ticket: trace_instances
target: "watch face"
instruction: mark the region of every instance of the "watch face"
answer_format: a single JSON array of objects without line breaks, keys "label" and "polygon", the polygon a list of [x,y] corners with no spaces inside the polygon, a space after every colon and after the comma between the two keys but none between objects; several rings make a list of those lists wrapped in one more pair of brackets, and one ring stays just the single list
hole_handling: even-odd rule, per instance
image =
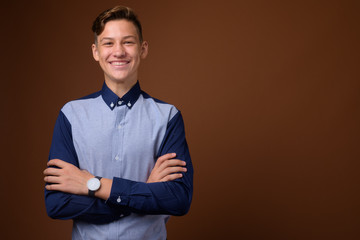
[{"label": "watch face", "polygon": [[88,180],[87,185],[88,189],[92,191],[95,191],[99,189],[100,187],[100,180],[96,178],[90,178],[92,179]]}]

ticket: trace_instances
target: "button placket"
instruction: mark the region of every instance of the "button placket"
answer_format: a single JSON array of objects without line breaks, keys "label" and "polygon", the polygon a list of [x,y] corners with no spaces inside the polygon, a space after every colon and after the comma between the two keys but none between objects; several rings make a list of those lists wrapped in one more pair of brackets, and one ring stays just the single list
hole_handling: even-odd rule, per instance
[{"label": "button placket", "polygon": [[118,105],[121,100],[119,99],[115,102],[118,107],[116,107],[114,114],[116,114],[116,120],[114,124],[114,133],[116,137],[114,139],[113,144],[113,150],[115,155],[113,159],[114,163],[113,169],[112,169],[114,176],[121,177],[122,177],[123,171],[122,167],[123,161],[123,148],[124,136],[123,127],[124,127],[123,123],[125,115],[125,108]]}]

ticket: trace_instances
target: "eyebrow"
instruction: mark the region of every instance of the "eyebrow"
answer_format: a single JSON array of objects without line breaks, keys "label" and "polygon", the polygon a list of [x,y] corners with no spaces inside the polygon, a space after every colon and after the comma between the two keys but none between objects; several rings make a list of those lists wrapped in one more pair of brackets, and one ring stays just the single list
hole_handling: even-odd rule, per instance
[{"label": "eyebrow", "polygon": [[[108,40],[114,40],[114,38],[110,37],[105,37],[101,39],[100,42]],[[132,35],[127,35],[129,36],[125,36],[121,39],[125,39],[132,38],[136,39],[136,36]]]},{"label": "eyebrow", "polygon": [[127,35],[129,36],[125,36],[123,39],[131,38],[135,38],[136,40],[136,36],[132,35]]}]

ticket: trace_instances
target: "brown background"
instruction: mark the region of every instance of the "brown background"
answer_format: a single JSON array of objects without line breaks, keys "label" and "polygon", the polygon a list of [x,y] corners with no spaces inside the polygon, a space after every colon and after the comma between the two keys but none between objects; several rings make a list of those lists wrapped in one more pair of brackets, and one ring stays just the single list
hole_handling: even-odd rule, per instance
[{"label": "brown background", "polygon": [[38,1],[10,1],[1,4],[1,79],[2,83],[1,118],[1,239],[70,239],[71,221],[52,220],[47,217],[44,206],[42,172],[46,164],[54,122],[62,105],[66,102],[96,91],[101,87],[103,79],[102,72],[91,56],[90,48],[93,38],[90,28],[93,20],[100,12],[120,3],[135,8],[143,24],[145,39],[150,43],[150,54],[141,66],[140,79],[143,89],[153,96],[176,105],[183,113],[191,152],[195,169],[195,187],[193,204],[190,213],[183,217],[173,217],[168,224],[168,239],[359,239],[360,210],[359,179],[360,102],[359,61],[359,1],[235,1],[168,1],[164,0],[102,1]]}]

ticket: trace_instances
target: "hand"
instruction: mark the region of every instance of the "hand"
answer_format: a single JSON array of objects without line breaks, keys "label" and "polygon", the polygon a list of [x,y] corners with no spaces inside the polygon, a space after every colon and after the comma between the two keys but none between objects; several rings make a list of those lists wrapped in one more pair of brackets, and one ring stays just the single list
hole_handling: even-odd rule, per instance
[{"label": "hand", "polygon": [[[71,164],[59,159],[51,159],[47,164],[48,168],[45,169],[43,173],[45,174],[44,181],[47,183],[46,188],[48,190],[52,190],[81,195],[88,195],[87,181],[94,176],[85,170],[81,170],[77,167]],[[55,166],[59,168],[50,167]]]},{"label": "hand", "polygon": [[174,180],[182,177],[182,173],[178,173],[181,172],[185,172],[188,170],[184,167],[186,164],[186,162],[181,160],[175,159],[172,158],[176,157],[176,153],[170,153],[162,156],[158,158],[154,167],[147,181],[147,183],[157,182],[161,182]]}]

